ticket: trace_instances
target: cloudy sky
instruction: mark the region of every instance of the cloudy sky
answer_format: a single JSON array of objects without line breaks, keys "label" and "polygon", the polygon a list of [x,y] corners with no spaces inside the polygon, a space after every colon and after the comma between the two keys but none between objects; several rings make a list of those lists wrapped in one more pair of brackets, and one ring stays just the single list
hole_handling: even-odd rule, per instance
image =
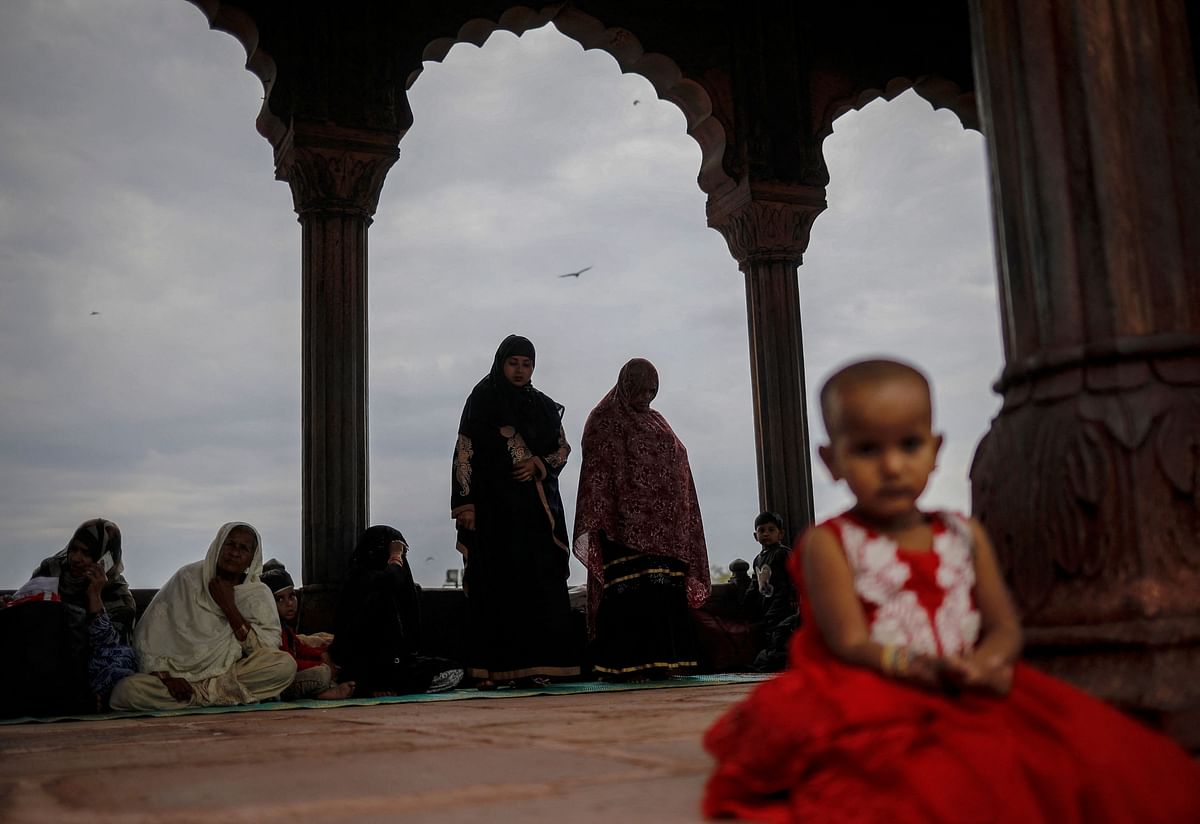
[{"label": "cloudy sky", "polygon": [[[298,570],[300,519],[300,235],[287,186],[274,180],[270,145],[253,130],[263,91],[234,38],[208,30],[203,14],[183,0],[6,0],[0,9],[0,588],[19,586],[40,559],[63,547],[78,522],[102,514],[123,526],[128,580],[135,586],[159,586],[178,566],[201,557],[221,522],[242,518],[260,527],[266,552]],[[565,405],[567,437],[576,445],[586,416],[630,356],[649,357],[661,371],[660,408],[690,450],[713,564],[753,557],[752,520],[758,510],[743,279],[719,234],[705,226],[704,196],[695,183],[700,154],[675,106],[656,99],[649,83],[546,27],[519,38],[498,32],[481,49],[460,43],[441,64],[428,64],[409,94],[416,119],[385,185],[370,237],[371,519],[405,531],[418,581],[436,586],[458,562],[448,513],[449,457],[463,400],[508,332],[524,333],[539,347],[535,384]],[[837,364],[879,352],[912,360],[932,374],[946,447],[926,504],[969,508],[967,472],[975,445],[999,406],[990,386],[1002,367],[983,140],[911,93],[842,117],[824,147],[833,180],[800,274],[809,393]],[[849,500],[817,470],[817,511],[831,515]],[[577,454],[563,474],[563,497],[572,512],[579,463]],[[578,281],[556,275],[590,265]]]}]

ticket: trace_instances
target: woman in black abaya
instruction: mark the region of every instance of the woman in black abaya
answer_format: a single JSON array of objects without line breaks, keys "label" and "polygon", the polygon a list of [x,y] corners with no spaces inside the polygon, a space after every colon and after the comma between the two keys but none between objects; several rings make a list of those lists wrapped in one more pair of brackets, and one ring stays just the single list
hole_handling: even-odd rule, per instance
[{"label": "woman in black abaya", "polygon": [[454,662],[420,654],[421,622],[419,595],[407,559],[408,546],[402,534],[391,526],[371,526],[363,533],[351,557],[349,573],[343,586],[336,614],[334,639],[329,653],[340,670],[339,680],[356,682],[356,694],[368,696],[414,694],[453,689],[463,677],[463,672]]},{"label": "woman in black abaya", "polygon": [[535,683],[579,675],[578,652],[573,632],[567,590],[569,547],[557,478],[570,452],[561,423],[563,407],[531,385],[536,355],[531,341],[512,334],[498,348],[490,372],[474,387],[463,409],[453,463],[451,508],[458,530],[458,546],[466,561],[465,584],[469,614],[468,672],[484,690],[506,682]]}]

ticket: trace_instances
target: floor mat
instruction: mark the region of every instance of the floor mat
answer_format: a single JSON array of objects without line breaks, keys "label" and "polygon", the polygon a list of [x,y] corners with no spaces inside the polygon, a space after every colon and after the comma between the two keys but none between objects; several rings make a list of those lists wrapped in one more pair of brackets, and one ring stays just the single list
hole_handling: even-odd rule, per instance
[{"label": "floor mat", "polygon": [[326,709],[338,707],[480,699],[497,699],[549,695],[567,695],[653,689],[666,689],[745,684],[755,683],[769,679],[771,675],[749,673],[679,676],[664,680],[640,683],[573,682],[553,684],[538,688],[513,688],[503,687],[490,691],[481,691],[474,689],[459,689],[441,693],[334,700],[303,699],[292,701],[273,701],[259,704],[230,706],[186,708],[144,712],[116,712],[45,717],[21,717],[0,719],[0,725],[77,720],[96,721],[142,717],[173,717],[191,715],[307,709]]}]

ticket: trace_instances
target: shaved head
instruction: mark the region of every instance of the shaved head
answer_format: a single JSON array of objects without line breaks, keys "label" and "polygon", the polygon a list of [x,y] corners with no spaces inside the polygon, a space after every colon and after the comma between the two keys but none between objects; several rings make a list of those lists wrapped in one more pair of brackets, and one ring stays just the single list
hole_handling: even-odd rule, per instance
[{"label": "shaved head", "polygon": [[885,359],[873,359],[852,363],[839,370],[826,380],[821,389],[820,402],[822,416],[829,438],[833,440],[841,428],[844,416],[844,398],[852,389],[877,387],[896,382],[910,383],[921,389],[932,417],[931,389],[928,380],[921,371],[906,363]]}]

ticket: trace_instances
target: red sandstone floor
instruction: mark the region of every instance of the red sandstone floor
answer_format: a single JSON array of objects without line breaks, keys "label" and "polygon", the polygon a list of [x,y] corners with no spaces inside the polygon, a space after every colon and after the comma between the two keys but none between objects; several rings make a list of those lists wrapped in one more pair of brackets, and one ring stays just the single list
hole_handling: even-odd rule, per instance
[{"label": "red sandstone floor", "polygon": [[752,688],[742,685],[609,693],[181,717],[0,727],[0,821],[9,822],[356,822],[610,822],[697,822],[700,792],[711,763],[699,744],[702,732],[721,711]]}]

